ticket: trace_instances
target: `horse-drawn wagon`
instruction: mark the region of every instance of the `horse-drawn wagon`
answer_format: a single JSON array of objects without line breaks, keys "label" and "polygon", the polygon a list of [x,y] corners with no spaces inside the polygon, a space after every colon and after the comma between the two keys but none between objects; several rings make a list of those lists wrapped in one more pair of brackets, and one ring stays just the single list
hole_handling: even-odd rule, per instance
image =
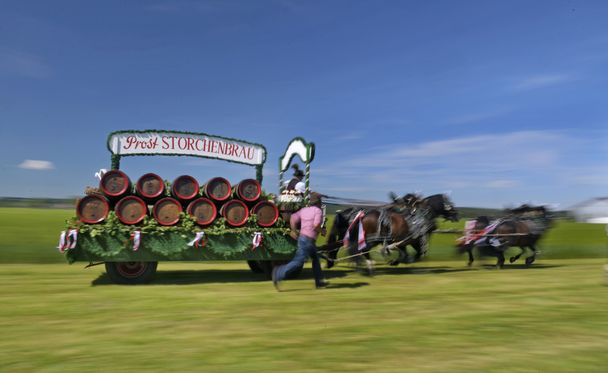
[{"label": "horse-drawn wagon", "polygon": [[[121,131],[109,133],[107,145],[111,155],[111,171],[100,170],[97,175],[100,180],[99,188],[88,188],[87,195],[77,201],[76,217],[67,222],[66,230],[61,233],[58,249],[64,253],[69,263],[87,262],[91,265],[104,264],[111,280],[118,283],[136,284],[148,282],[153,278],[159,261],[247,261],[252,271],[269,273],[274,265],[290,259],[296,249],[296,242],[289,236],[288,217],[289,213],[305,205],[309,194],[310,164],[314,157],[314,143],[308,143],[300,138],[293,139],[279,162],[279,191],[283,193],[282,180],[296,154],[306,165],[305,183],[307,188],[302,195],[280,194],[276,197],[262,191],[263,171],[267,153],[263,145],[240,140],[189,132],[151,130],[147,131]],[[255,167],[255,178],[242,180],[234,185],[223,177],[212,177],[203,185],[195,176],[183,175],[170,182],[153,173],[147,173],[134,182],[119,168],[122,157],[151,155],[190,156],[216,159]]]}]

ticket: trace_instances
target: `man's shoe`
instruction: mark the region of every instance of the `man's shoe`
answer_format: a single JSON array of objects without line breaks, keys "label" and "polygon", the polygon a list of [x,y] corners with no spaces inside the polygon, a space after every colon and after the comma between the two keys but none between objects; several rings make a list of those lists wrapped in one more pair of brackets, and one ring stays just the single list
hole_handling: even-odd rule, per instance
[{"label": "man's shoe", "polygon": [[316,283],[316,287],[317,289],[324,288],[325,288],[329,286],[329,282],[323,281],[321,282],[317,284]]},{"label": "man's shoe", "polygon": [[271,274],[271,276],[273,284],[277,291],[281,292],[280,287],[280,281],[278,281],[276,274],[278,267],[273,267]]}]

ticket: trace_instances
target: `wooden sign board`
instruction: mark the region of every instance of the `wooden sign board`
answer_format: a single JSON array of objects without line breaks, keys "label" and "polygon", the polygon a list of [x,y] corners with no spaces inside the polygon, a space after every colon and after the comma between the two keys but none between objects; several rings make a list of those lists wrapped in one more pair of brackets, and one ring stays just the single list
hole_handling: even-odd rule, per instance
[{"label": "wooden sign board", "polygon": [[266,150],[263,145],[250,143],[239,140],[207,135],[208,134],[171,131],[150,130],[152,131],[120,131],[111,133],[108,138],[108,148],[112,154],[120,156],[151,155],[167,155],[190,156],[218,159],[255,166],[263,165],[266,159]]}]

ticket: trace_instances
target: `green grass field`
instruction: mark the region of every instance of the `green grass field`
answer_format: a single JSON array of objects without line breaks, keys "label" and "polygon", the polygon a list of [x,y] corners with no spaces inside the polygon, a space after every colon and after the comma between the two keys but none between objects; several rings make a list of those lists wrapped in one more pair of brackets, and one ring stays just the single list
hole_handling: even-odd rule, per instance
[{"label": "green grass field", "polygon": [[[515,264],[496,271],[493,258],[478,261],[472,268],[465,267],[465,257],[453,257],[454,234],[434,235],[429,259],[424,262],[396,267],[379,265],[375,277],[362,276],[345,265],[324,272],[332,287],[314,291],[309,263],[299,279],[285,282],[281,294],[261,275],[254,274],[242,262],[160,263],[155,282],[144,286],[122,286],[111,284],[102,265],[84,270],[84,262],[69,266],[54,248],[64,220],[72,215],[72,210],[0,209],[0,301],[0,330],[0,371],[7,372],[203,371],[208,372],[256,372],[265,371],[322,372],[604,372],[608,363],[608,280],[604,271],[606,239],[602,226],[560,221],[541,244],[543,254],[531,269]],[[441,228],[461,227],[461,223]]]},{"label": "green grass field", "polygon": [[380,267],[375,277],[364,277],[342,266],[325,272],[332,285],[329,289],[315,290],[308,265],[301,278],[284,283],[283,292],[279,293],[259,275],[251,273],[243,263],[160,263],[155,283],[144,286],[119,286],[110,283],[102,267],[83,269],[81,265],[45,264],[0,264],[0,328],[0,366],[3,372],[199,371],[212,372],[259,372],[263,371],[324,372],[604,372],[608,363],[608,289],[601,259],[547,260],[529,269],[515,265],[498,271],[489,266],[477,266],[469,269],[456,262],[425,262],[406,267]]}]

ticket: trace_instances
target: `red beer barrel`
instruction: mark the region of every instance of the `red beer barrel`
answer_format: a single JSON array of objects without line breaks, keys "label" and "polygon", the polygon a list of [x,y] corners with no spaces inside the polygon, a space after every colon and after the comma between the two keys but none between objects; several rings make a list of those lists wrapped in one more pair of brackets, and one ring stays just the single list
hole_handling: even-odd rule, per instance
[{"label": "red beer barrel", "polygon": [[110,170],[103,175],[100,181],[100,188],[104,195],[112,199],[116,199],[124,196],[130,194],[131,188],[131,183],[129,178],[126,174],[119,170]]},{"label": "red beer barrel", "polygon": [[179,201],[175,199],[170,197],[166,197],[161,199],[154,204],[152,212],[154,218],[160,225],[169,226],[174,225],[178,223],[180,218],[180,214],[182,211],[182,207]]},{"label": "red beer barrel", "polygon": [[244,225],[247,221],[249,214],[248,208],[245,203],[239,200],[233,199],[228,201],[224,204],[220,210],[220,214],[224,217],[226,221],[230,226],[237,227]]},{"label": "red beer barrel", "polygon": [[261,194],[261,185],[257,180],[253,179],[244,179],[236,185],[233,189],[233,197],[237,198],[246,202],[255,202],[260,198]]},{"label": "red beer barrel", "polygon": [[273,202],[269,201],[260,201],[252,208],[251,213],[256,215],[257,219],[257,224],[262,227],[269,227],[275,224],[279,217],[279,211],[277,207]]},{"label": "red beer barrel", "polygon": [[80,199],[77,204],[76,210],[78,219],[84,223],[89,224],[101,223],[108,215],[110,208],[107,198],[100,194],[90,194]]},{"label": "red beer barrel", "polygon": [[136,184],[136,193],[143,199],[147,202],[152,202],[162,197],[165,189],[165,184],[163,180],[159,175],[152,173],[147,173],[139,178]]},{"label": "red beer barrel", "polygon": [[124,224],[132,225],[141,222],[147,214],[147,206],[145,202],[140,198],[136,196],[127,196],[118,201],[115,207],[115,212],[119,220]]},{"label": "red beer barrel", "polygon": [[204,226],[211,224],[215,219],[217,215],[217,209],[215,205],[212,200],[202,197],[193,201],[188,205],[187,209],[187,213],[197,219],[196,223],[199,225]]},{"label": "red beer barrel", "polygon": [[231,185],[229,181],[224,178],[220,177],[216,177],[209,180],[203,187],[203,195],[204,195],[214,201],[220,202],[229,199],[231,192]]},{"label": "red beer barrel", "polygon": [[198,181],[194,177],[187,175],[182,175],[175,179],[172,185],[172,192],[173,196],[181,201],[188,201],[193,199],[199,195],[200,188]]}]

